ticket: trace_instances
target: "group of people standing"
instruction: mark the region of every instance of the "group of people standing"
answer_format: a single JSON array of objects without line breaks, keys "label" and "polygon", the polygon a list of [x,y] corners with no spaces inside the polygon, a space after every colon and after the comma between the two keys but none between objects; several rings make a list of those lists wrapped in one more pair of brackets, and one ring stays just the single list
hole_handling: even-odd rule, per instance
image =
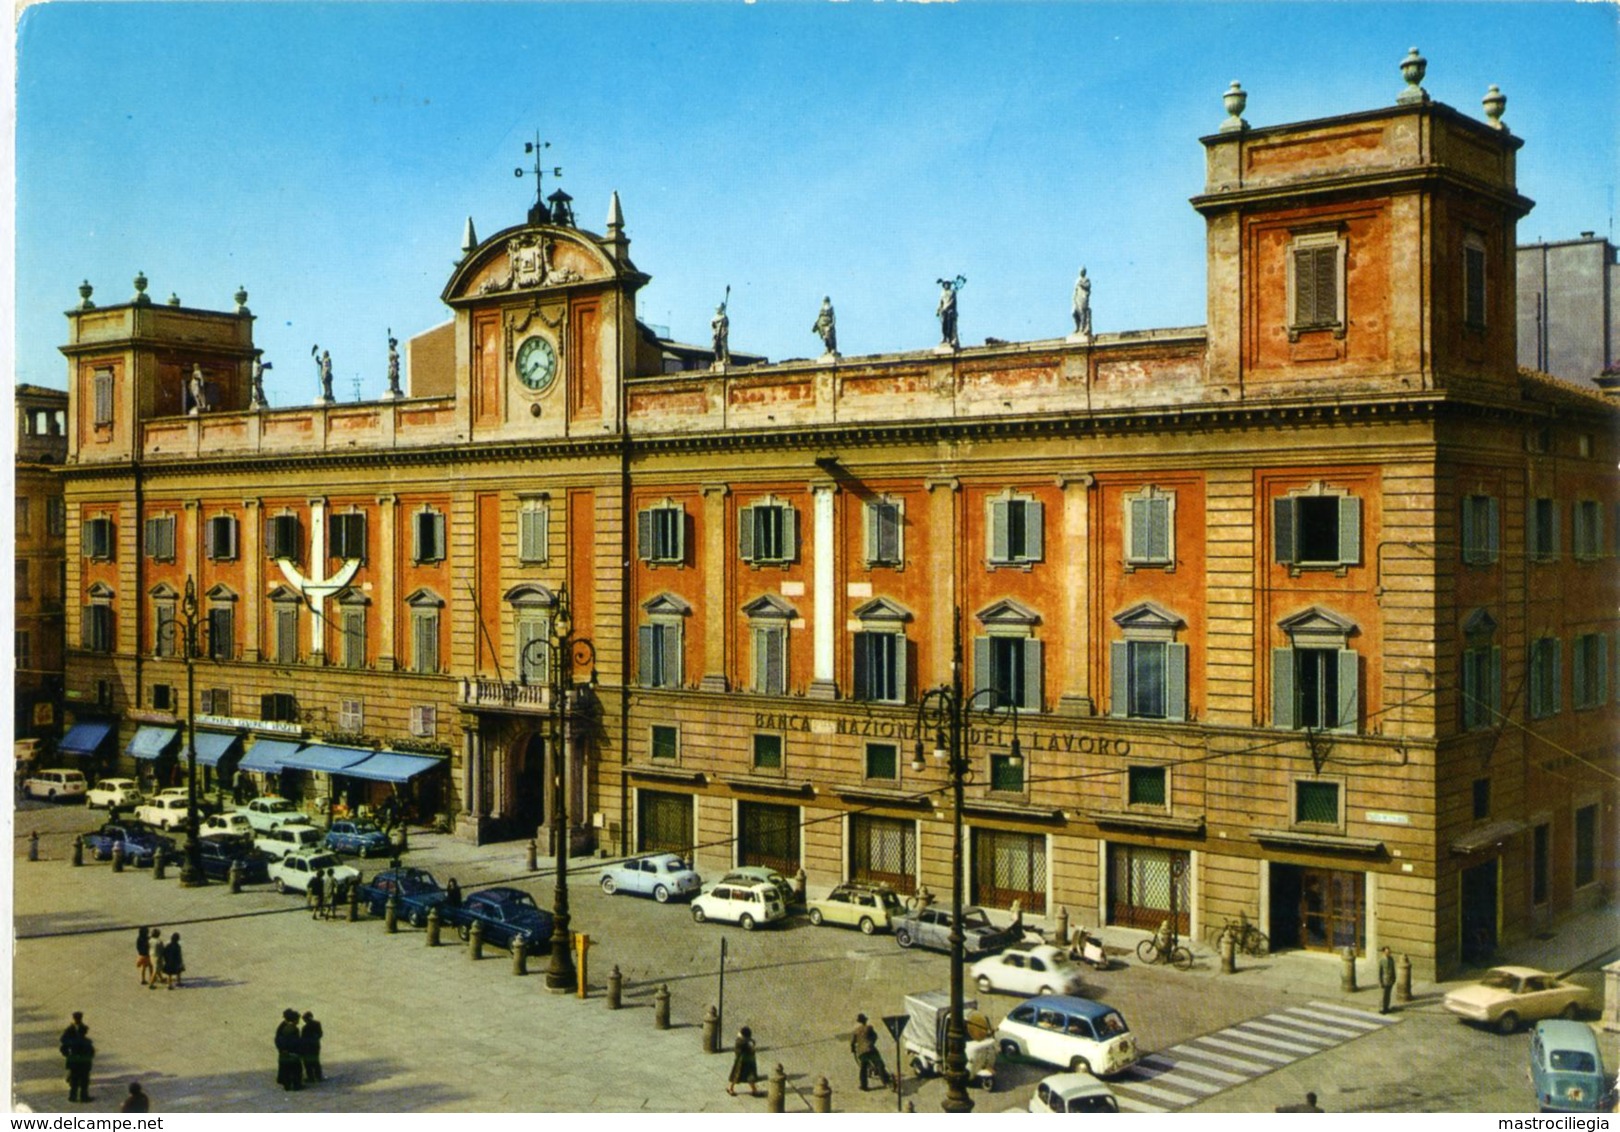
[{"label": "group of people standing", "polygon": [[163,942],[161,928],[145,926],[139,928],[136,943],[136,964],[141,984],[155,990],[160,984],[172,989],[181,985],[185,967],[180,935],[174,931],[167,943]]},{"label": "group of people standing", "polygon": [[310,878],[306,892],[307,905],[312,913],[312,919],[336,919],[340,902],[347,902],[353,881],[348,878],[340,880],[336,876],[333,868],[327,868],[324,873],[317,872]]},{"label": "group of people standing", "polygon": [[308,1010],[302,1014],[302,1026],[298,1011],[290,1008],[284,1011],[275,1035],[275,1045],[278,1056],[277,1082],[287,1091],[301,1090],[306,1082],[321,1082],[324,1078],[321,1063],[322,1025]]}]

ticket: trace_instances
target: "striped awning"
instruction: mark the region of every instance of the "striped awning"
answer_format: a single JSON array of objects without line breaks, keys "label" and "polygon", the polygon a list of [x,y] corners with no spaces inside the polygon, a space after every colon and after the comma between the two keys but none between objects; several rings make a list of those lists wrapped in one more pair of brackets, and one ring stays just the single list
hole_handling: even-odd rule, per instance
[{"label": "striped awning", "polygon": [[301,747],[296,753],[283,757],[282,764],[284,768],[331,773],[348,773],[347,768],[372,757],[374,753],[371,749],[313,744]]},{"label": "striped awning", "polygon": [[225,733],[206,731],[197,731],[194,738],[197,762],[201,765],[211,767],[218,767],[221,761],[229,757],[233,751],[240,755],[241,734],[236,732]]},{"label": "striped awning", "polygon": [[242,770],[264,773],[278,773],[283,767],[285,758],[296,753],[301,744],[295,741],[257,739],[238,767]]},{"label": "striped awning", "polygon": [[164,757],[179,736],[179,728],[173,728],[144,726],[139,728],[125,749],[126,754],[138,760],[154,760]]},{"label": "striped awning", "polygon": [[75,724],[69,731],[58,746],[59,753],[86,756],[95,754],[98,749],[113,729],[113,723],[106,721],[89,721]]},{"label": "striped awning", "polygon": [[443,764],[443,760],[431,757],[384,750],[374,754],[361,762],[348,767],[340,773],[346,776],[381,782],[401,783]]}]

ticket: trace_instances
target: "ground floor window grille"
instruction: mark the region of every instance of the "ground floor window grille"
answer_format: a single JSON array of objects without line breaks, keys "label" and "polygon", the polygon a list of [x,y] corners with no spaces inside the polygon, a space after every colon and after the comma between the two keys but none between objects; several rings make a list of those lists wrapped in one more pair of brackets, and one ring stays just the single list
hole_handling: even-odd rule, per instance
[{"label": "ground floor window grille", "polygon": [[850,850],[849,873],[851,880],[873,884],[887,884],[897,892],[909,894],[915,890],[917,867],[916,827],[913,821],[858,814],[850,818]]},{"label": "ground floor window grille", "polygon": [[1044,915],[1046,908],[1047,870],[1045,836],[990,829],[973,829],[972,834],[973,884],[972,903],[1008,910],[1016,900],[1026,914]]},{"label": "ground floor window grille", "polygon": [[744,802],[738,805],[738,864],[771,867],[786,876],[792,877],[800,868],[800,815],[798,807]]},{"label": "ground floor window grille", "polygon": [[684,856],[690,853],[694,844],[693,827],[694,798],[689,795],[659,791],[641,790],[638,794],[637,852],[675,852]]},{"label": "ground floor window grille", "polygon": [[1111,843],[1108,847],[1108,924],[1156,931],[1164,920],[1171,918],[1173,903],[1175,914],[1174,925],[1178,934],[1190,932],[1191,896],[1191,869],[1189,852]]}]

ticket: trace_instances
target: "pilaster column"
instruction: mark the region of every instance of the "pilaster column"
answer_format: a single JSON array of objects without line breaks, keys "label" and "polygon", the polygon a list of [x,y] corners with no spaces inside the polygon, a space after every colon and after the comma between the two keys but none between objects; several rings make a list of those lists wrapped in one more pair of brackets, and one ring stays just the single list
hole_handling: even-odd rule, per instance
[{"label": "pilaster column", "polygon": [[260,638],[264,597],[264,561],[261,543],[263,522],[260,499],[245,497],[242,501],[242,515],[239,534],[239,548],[243,558],[245,588],[242,631],[243,659],[248,662],[258,662],[261,658]]},{"label": "pilaster column", "polygon": [[1062,529],[1064,548],[1070,559],[1069,575],[1062,594],[1062,632],[1063,648],[1061,693],[1058,704],[1058,714],[1090,716],[1095,714],[1095,702],[1089,682],[1091,669],[1090,606],[1091,569],[1090,562],[1089,495],[1095,481],[1092,475],[1086,473],[1060,474],[1056,480],[1063,493]]},{"label": "pilaster column", "polygon": [[[310,511],[310,542],[308,576],[311,581],[324,580],[326,576],[327,543],[325,530],[326,502],[325,497],[313,497],[308,500]],[[324,666],[325,608],[326,603],[324,593],[311,594],[306,586],[304,597],[310,608],[310,665]]]},{"label": "pilaster column", "polygon": [[183,502],[184,526],[180,535],[185,548],[187,572],[195,579],[199,589],[199,597],[203,589],[202,582],[202,564],[204,556],[200,536],[200,499],[188,499]]},{"label": "pilaster column", "polygon": [[835,500],[837,485],[830,483],[811,484],[813,521],[813,671],[808,697],[818,699],[836,699],[838,694],[835,676],[836,553],[835,544]]},{"label": "pilaster column", "polygon": [[713,692],[729,691],[729,664],[726,654],[727,632],[733,613],[726,599],[727,553],[726,529],[728,486],[724,484],[703,484],[702,488],[704,537],[701,553],[705,601],[701,690]]},{"label": "pilaster column", "polygon": [[396,567],[401,555],[396,543],[398,499],[393,493],[377,496],[378,512],[378,536],[375,549],[375,568],[373,572],[377,591],[378,653],[376,665],[378,671],[389,672],[398,669],[394,653],[396,641],[395,627],[396,611]]},{"label": "pilaster column", "polygon": [[931,534],[930,542],[932,550],[928,560],[920,565],[929,575],[929,610],[926,631],[930,637],[926,670],[921,663],[915,679],[918,689],[950,682],[954,619],[957,600],[956,589],[957,557],[961,532],[957,528],[957,499],[962,485],[955,476],[925,480],[925,486],[929,491],[926,521]]}]

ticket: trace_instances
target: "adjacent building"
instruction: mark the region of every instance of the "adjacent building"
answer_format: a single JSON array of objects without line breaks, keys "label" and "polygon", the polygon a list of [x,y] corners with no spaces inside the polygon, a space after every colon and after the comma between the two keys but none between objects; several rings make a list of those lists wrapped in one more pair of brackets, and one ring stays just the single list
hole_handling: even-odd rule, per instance
[{"label": "adjacent building", "polygon": [[1606,374],[1612,379],[1620,375],[1620,278],[1615,245],[1587,230],[1576,239],[1521,245],[1517,251],[1518,313],[1518,356],[1520,365],[1580,383],[1600,384]]},{"label": "adjacent building", "polygon": [[14,655],[13,734],[17,739],[50,742],[60,733],[63,681],[63,609],[66,520],[59,472],[67,452],[67,393],[24,383],[15,387],[15,464]]},{"label": "adjacent building", "polygon": [[[1204,145],[1209,310],[1207,325],[769,364],[670,343],[637,320],[638,269],[616,196],[602,235],[577,227],[564,201],[467,248],[441,294],[452,319],[412,341],[399,397],[268,410],[254,393],[253,315],[129,302],[69,312],[68,693],[78,718],[117,732],[103,755],[159,763],[188,713],[186,652],[173,644],[192,594],[199,646],[189,671],[214,770],[292,793],[364,805],[396,791],[474,842],[552,833],[551,780],[567,775],[572,843],[616,854],[677,848],[707,870],[748,863],[944,892],[950,887],[951,811],[923,700],[958,674],[970,699],[966,866],[970,898],[989,907],[1149,930],[1171,916],[1194,935],[1246,914],[1282,948],[1403,952],[1429,977],[1615,891],[1616,711],[1609,678],[1616,628],[1617,451],[1613,400],[1518,365],[1515,224],[1533,205],[1514,186],[1519,140],[1491,104],[1478,122],[1411,87],[1397,106],[1260,129],[1233,114]],[[556,739],[549,644],[565,593],[571,632],[595,648],[562,659],[578,682],[594,677],[594,714]]]}]

